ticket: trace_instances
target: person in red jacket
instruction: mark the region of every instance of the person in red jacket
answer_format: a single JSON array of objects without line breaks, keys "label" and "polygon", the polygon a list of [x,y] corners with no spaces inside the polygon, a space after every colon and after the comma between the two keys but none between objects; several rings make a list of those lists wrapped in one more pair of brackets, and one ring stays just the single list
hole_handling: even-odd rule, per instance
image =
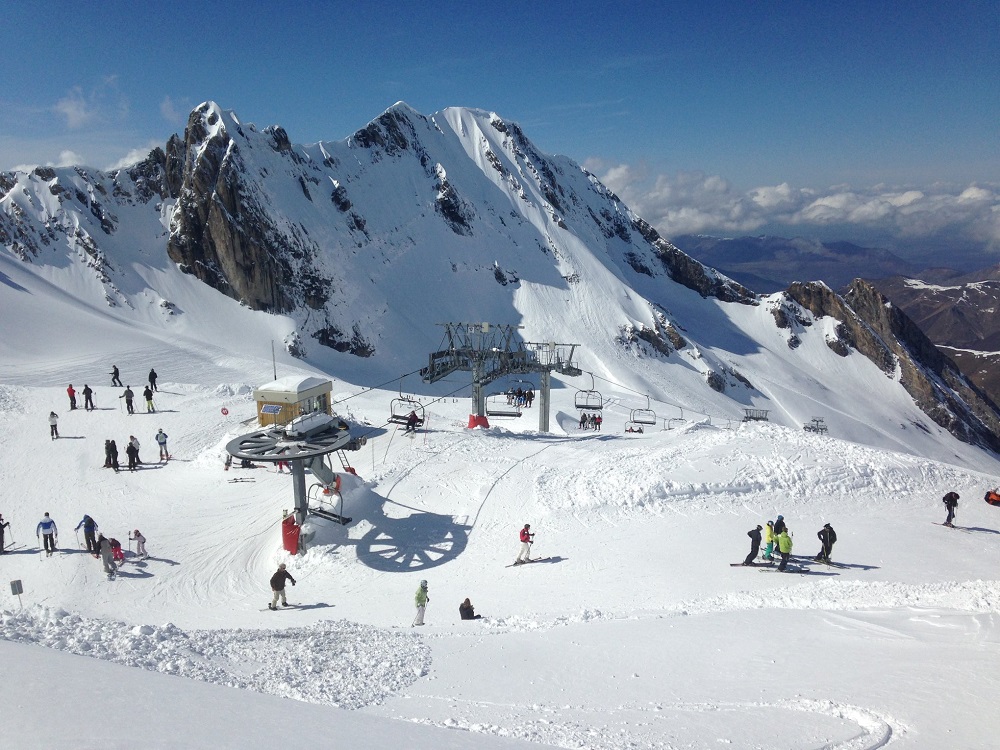
[{"label": "person in red jacket", "polygon": [[519,564],[530,561],[530,552],[534,534],[530,530],[530,524],[525,524],[519,534],[521,545],[520,550],[514,564]]},{"label": "person in red jacket", "polygon": [[76,397],[76,392],[72,385],[73,384],[69,384],[67,389],[67,393],[69,398],[70,406],[70,410],[74,410],[77,408]]}]

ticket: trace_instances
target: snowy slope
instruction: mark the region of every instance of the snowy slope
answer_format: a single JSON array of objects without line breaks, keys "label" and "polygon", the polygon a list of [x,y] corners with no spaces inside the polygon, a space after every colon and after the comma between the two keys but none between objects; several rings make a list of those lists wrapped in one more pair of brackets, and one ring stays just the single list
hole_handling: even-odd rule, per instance
[{"label": "snowy slope", "polygon": [[[11,747],[243,747],[283,740],[321,746],[676,748],[983,748],[992,746],[1000,608],[1000,512],[979,499],[1000,477],[1000,461],[930,423],[900,386],[856,350],[841,358],[827,344],[837,321],[809,316],[794,350],[770,313],[778,296],[744,306],[707,298],[664,276],[646,276],[571,219],[588,208],[569,201],[554,219],[540,185],[488,113],[452,109],[426,119],[396,108],[440,137],[435,154],[452,185],[478,185],[490,173],[494,188],[461,195],[478,219],[511,237],[502,254],[419,216],[435,207],[410,201],[427,176],[418,159],[399,163],[383,197],[359,187],[373,163],[348,164],[351,142],[298,147],[314,161],[337,163],[355,211],[363,211],[372,235],[365,247],[321,261],[343,271],[344,320],[365,320],[379,347],[366,359],[310,345],[307,360],[293,359],[281,344],[304,324],[297,309],[281,315],[254,310],[183,273],[164,255],[173,208],[161,195],[112,201],[119,176],[19,175],[16,180],[105,187],[96,193],[115,226],[94,255],[80,233],[75,246],[38,241],[37,254],[0,253],[0,420],[0,507],[16,549],[0,558],[3,575],[24,584],[23,604],[7,594],[0,607],[0,720]],[[316,521],[316,545],[295,559],[281,552],[278,523],[293,501],[290,479],[263,468],[223,471],[222,447],[253,420],[251,390],[276,375],[323,374],[333,378],[336,409],[369,444],[349,456],[359,476],[343,482],[347,527]],[[551,433],[538,433],[535,413],[468,431],[468,376],[460,373],[433,387],[399,375],[424,365],[444,319],[523,323],[524,339],[580,343],[584,375],[553,390]],[[128,562],[114,582],[79,547],[73,528],[86,512],[122,542],[137,527],[148,537],[149,560]],[[794,573],[731,566],[748,552],[747,530],[781,513],[794,533]],[[152,366],[160,374],[156,414],[125,415],[107,374],[114,363],[134,389]],[[622,326],[653,325],[658,314],[673,322],[689,345],[662,355],[622,334]],[[429,417],[426,430],[409,439],[385,420],[398,388],[423,400]],[[135,434],[143,444],[141,470],[116,474],[102,467],[104,441]],[[577,430],[576,388],[591,388],[591,374],[606,403],[602,433]],[[268,578],[282,561],[296,578],[289,611],[268,612]],[[45,559],[35,545],[35,525],[45,510],[59,523],[61,553]],[[827,521],[839,531],[834,568],[815,564],[816,532]],[[549,561],[509,569],[524,522],[537,532],[534,554]],[[622,432],[633,409],[646,407],[648,393],[659,423],[640,435]],[[414,590],[422,578],[431,582],[427,626],[411,629]],[[96,412],[67,411],[66,386],[95,388]],[[566,162],[559,183],[578,196],[601,191]],[[276,186],[266,201],[303,221],[303,202]],[[959,529],[945,529],[941,495],[960,492]],[[156,429],[168,432],[173,461],[153,464]],[[26,206],[47,188],[7,192],[6,210]],[[469,596],[485,619],[461,623],[456,607]],[[561,239],[549,256],[535,242],[542,224]],[[73,197],[88,237],[100,213]],[[769,423],[740,423],[743,408],[770,408]],[[825,416],[831,433],[817,436],[800,429],[812,416]],[[287,163],[275,152],[254,162],[272,176]],[[58,411],[61,439],[50,441],[45,416]],[[726,378],[724,394],[704,385],[709,370]],[[505,169],[471,166],[489,150]],[[493,260],[520,279],[500,286]],[[521,220],[496,210],[522,201]],[[339,224],[319,222],[309,232],[340,232]],[[44,229],[45,211],[36,204],[31,225]],[[102,736],[91,740],[92,717],[100,717]]]}]

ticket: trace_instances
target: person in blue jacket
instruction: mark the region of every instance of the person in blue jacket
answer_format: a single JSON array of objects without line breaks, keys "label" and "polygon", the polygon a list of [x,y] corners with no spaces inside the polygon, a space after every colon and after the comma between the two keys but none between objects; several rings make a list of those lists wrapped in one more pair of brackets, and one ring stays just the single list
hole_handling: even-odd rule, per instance
[{"label": "person in blue jacket", "polygon": [[85,514],[80,522],[75,529],[76,532],[82,527],[84,530],[84,536],[86,548],[89,553],[97,555],[99,549],[96,538],[96,533],[98,526],[92,517]]}]

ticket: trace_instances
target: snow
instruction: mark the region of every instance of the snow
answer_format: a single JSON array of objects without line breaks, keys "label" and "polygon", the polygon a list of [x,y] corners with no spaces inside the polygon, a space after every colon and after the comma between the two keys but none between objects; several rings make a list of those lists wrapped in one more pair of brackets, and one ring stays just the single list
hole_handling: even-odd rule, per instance
[{"label": "snow", "polygon": [[[956,440],[919,411],[896,381],[858,353],[840,358],[825,344],[837,321],[810,319],[794,351],[770,314],[780,295],[752,307],[707,299],[666,279],[633,274],[552,219],[527,160],[483,111],[453,109],[426,121],[446,143],[429,163],[441,165],[483,222],[502,224],[513,249],[459,247],[450,229],[430,230],[408,185],[422,176],[400,159],[383,195],[365,191],[365,164],[350,163],[350,198],[369,223],[374,249],[343,257],[341,305],[380,343],[371,361],[312,348],[309,361],[293,360],[278,346],[298,324],[292,317],[254,312],[181,273],[162,253],[169,204],[152,213],[121,204],[104,284],[75,250],[51,248],[30,264],[0,252],[0,421],[0,500],[16,549],[0,558],[6,579],[22,581],[24,595],[0,599],[0,715],[4,747],[239,748],[274,745],[442,748],[822,748],[826,749],[993,747],[1000,633],[1000,512],[979,499],[1000,477],[998,458]],[[252,390],[276,379],[331,378],[336,411],[368,444],[347,456],[358,475],[343,474],[344,527],[315,517],[312,548],[294,558],[281,550],[279,523],[293,503],[291,479],[268,468],[223,470],[224,446],[256,426]],[[486,429],[468,429],[468,373],[425,387],[414,374],[436,347],[442,319],[521,323],[525,341],[577,342],[584,378],[553,382],[550,434],[538,433],[536,408]],[[747,530],[782,513],[792,529],[800,574],[731,566],[748,552]],[[80,547],[73,529],[85,512],[127,546],[131,529],[146,535],[149,559],[128,558],[114,582]],[[676,323],[690,346],[660,359],[614,341],[622,326],[651,323],[654,308]],[[108,375],[113,363],[136,390],[152,366],[159,374],[155,413],[124,414]],[[103,470],[103,441],[135,435],[145,462],[136,473]],[[387,422],[391,400],[403,392],[422,400],[427,423],[413,438]],[[273,188],[273,205],[332,245],[339,230],[317,223],[295,194]],[[579,431],[574,392],[589,385],[604,395],[604,431]],[[491,186],[470,192],[471,142],[485,141],[505,172],[484,165]],[[268,578],[283,561],[298,583],[287,591],[293,608],[271,613]],[[44,511],[60,525],[60,553],[40,555],[32,532]],[[521,215],[552,233],[551,258],[520,219],[501,222],[498,206],[523,206]],[[537,533],[533,554],[550,560],[511,568],[524,522]],[[838,530],[834,568],[812,562],[824,522]],[[66,384],[93,387],[97,411],[67,411]],[[753,392],[733,378],[723,395],[705,387],[705,374],[730,368],[751,381]],[[413,629],[413,594],[421,578],[431,584],[426,626]],[[633,409],[654,407],[658,423],[640,435],[622,433]],[[943,493],[960,493],[959,529],[944,529]],[[348,154],[342,142],[305,148],[315,161]],[[153,436],[160,427],[169,435],[170,462],[157,464]],[[522,279],[497,297],[494,262]],[[771,409],[771,423],[740,423],[743,407]],[[274,175],[288,165],[268,148],[255,156]],[[460,622],[457,605],[468,596],[484,618]],[[826,418],[828,436],[801,430],[814,415]],[[594,188],[557,159],[581,196]],[[217,127],[236,127],[235,116],[212,105]],[[60,440],[49,440],[46,414],[59,412]]]}]

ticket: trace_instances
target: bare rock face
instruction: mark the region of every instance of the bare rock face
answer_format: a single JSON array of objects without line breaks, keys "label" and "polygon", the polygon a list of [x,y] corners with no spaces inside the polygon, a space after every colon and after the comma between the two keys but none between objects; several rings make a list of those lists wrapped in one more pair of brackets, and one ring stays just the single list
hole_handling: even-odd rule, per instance
[{"label": "bare rock face", "polygon": [[894,376],[898,370],[900,382],[923,412],[935,422],[963,441],[1000,451],[1000,409],[964,377],[952,361],[945,357],[913,322],[868,282],[857,279],[850,286],[846,295],[842,298],[823,283],[794,283],[785,294],[818,317],[830,316],[838,320],[837,339],[827,342],[831,349],[846,357],[853,349],[867,357],[889,376]]}]

